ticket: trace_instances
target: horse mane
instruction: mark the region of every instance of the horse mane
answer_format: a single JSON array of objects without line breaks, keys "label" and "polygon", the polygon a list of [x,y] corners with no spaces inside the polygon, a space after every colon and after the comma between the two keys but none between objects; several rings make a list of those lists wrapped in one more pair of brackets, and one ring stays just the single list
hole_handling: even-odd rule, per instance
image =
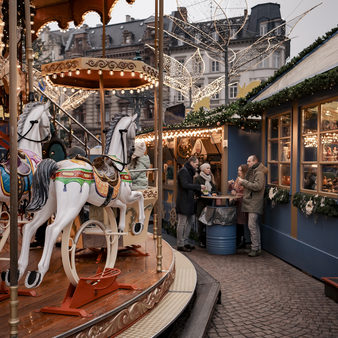
[{"label": "horse mane", "polygon": [[23,135],[23,131],[24,125],[28,116],[32,110],[33,109],[37,106],[43,104],[40,102],[30,102],[26,104],[23,109],[23,113],[19,116],[19,119],[17,129],[18,134]]},{"label": "horse mane", "polygon": [[106,155],[108,153],[112,137],[117,124],[123,117],[125,117],[130,116],[127,114],[124,114],[120,115],[115,115],[117,116],[113,117],[111,123],[110,121],[109,129],[106,134],[106,142],[105,151]]}]

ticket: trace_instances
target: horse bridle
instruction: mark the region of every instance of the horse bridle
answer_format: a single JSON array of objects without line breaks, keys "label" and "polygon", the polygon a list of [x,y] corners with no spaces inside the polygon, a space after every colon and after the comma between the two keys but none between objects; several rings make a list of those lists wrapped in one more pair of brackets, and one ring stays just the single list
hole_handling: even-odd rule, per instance
[{"label": "horse bridle", "polygon": [[133,122],[133,119],[128,126],[124,129],[119,129],[120,136],[122,145],[123,161],[124,162],[117,161],[115,161],[123,166],[123,167],[121,171],[123,171],[125,166],[129,163],[126,162],[125,153],[125,148],[126,146],[124,142],[124,133],[127,133],[130,127]]},{"label": "horse bridle", "polygon": [[22,140],[23,139],[34,142],[39,143],[40,143],[44,142],[48,140],[50,136],[50,134],[45,137],[44,139],[40,140],[34,140],[26,137],[26,135],[30,132],[34,125],[34,124],[38,123],[38,120],[32,120],[30,121],[31,125],[28,131],[23,135],[21,135],[18,131],[19,138],[18,142]]}]

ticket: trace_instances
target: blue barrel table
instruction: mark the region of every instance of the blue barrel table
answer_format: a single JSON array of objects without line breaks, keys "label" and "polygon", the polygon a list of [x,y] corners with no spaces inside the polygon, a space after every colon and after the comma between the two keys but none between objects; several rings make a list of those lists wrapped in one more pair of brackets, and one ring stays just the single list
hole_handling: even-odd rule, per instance
[{"label": "blue barrel table", "polygon": [[212,254],[223,255],[236,254],[236,206],[226,206],[212,207],[208,206],[203,210],[201,216],[203,213],[206,226],[206,245],[208,253]]}]

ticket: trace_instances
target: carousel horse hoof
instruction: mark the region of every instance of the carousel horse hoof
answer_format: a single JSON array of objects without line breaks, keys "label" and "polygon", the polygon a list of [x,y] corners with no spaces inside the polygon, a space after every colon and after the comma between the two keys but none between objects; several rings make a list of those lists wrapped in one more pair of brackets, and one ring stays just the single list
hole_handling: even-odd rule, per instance
[{"label": "carousel horse hoof", "polygon": [[[10,286],[10,270],[8,269],[7,271],[3,271],[1,274],[1,278],[3,282],[4,280],[6,284],[8,286]],[[17,273],[18,275],[19,277],[19,269]]]},{"label": "carousel horse hoof", "polygon": [[138,235],[142,232],[144,227],[143,223],[138,223],[140,222],[136,223],[132,226],[132,227],[131,231],[133,235]]},{"label": "carousel horse hoof", "polygon": [[33,288],[38,287],[41,281],[41,275],[39,272],[35,271],[29,271],[27,274],[25,281],[25,287],[28,288]]}]

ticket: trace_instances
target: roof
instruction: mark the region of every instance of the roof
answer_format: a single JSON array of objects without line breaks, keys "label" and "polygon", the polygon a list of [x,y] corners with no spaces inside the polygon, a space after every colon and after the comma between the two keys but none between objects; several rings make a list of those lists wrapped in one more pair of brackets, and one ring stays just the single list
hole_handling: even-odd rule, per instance
[{"label": "roof", "polygon": [[296,63],[295,66],[279,76],[269,85],[261,90],[257,96],[252,100],[255,102],[260,101],[268,98],[276,94],[286,88],[292,87],[304,81],[305,80],[326,72],[337,67],[338,63],[337,50],[338,52],[338,30],[334,34],[324,41],[314,49],[312,50]]}]

